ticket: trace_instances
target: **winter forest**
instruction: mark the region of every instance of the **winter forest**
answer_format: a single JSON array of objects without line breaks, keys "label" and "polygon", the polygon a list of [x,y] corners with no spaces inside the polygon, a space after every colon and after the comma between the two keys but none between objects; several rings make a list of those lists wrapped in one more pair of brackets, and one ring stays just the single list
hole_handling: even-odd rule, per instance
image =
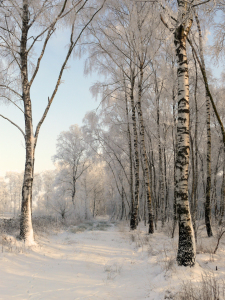
[{"label": "winter forest", "polygon": [[[24,141],[24,172],[8,171],[0,180],[0,299],[136,299],[212,300],[225,298],[225,131],[224,127],[225,115],[224,95],[225,73],[217,71],[224,67],[225,41],[225,2],[218,0],[145,0],[0,0],[0,117],[20,131]],[[80,126],[75,121],[67,130],[60,133],[56,141],[56,151],[52,158],[55,169],[36,173],[35,151],[42,128],[62,83],[67,84],[64,80],[64,74],[71,61],[85,58],[84,74],[90,76],[95,73],[99,77],[91,86],[93,101],[97,100],[95,110],[87,111]],[[46,102],[46,107],[37,123],[33,121],[35,113],[31,89],[43,65],[43,61],[50,42],[60,29],[69,34],[63,64],[57,64],[58,72],[54,87]],[[24,127],[19,126],[14,120],[2,114],[1,107],[6,105],[16,108],[24,119]],[[59,99],[62,106],[67,106],[66,99]],[[79,111],[79,100],[74,97]]]}]

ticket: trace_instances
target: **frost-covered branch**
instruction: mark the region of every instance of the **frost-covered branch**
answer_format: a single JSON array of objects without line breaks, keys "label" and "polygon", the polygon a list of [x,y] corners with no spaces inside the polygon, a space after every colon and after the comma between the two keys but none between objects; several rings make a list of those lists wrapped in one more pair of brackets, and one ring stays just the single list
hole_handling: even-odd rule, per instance
[{"label": "frost-covered branch", "polygon": [[23,136],[25,140],[25,134],[23,130],[16,124],[12,121],[6,117],[0,114],[0,118],[1,117],[7,120],[8,121],[17,128],[18,128],[23,135]]}]

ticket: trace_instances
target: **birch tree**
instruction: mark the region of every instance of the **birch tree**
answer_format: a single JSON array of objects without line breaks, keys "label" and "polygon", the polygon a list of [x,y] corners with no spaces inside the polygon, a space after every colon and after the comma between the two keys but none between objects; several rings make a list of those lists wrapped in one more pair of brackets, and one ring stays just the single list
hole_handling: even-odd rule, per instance
[{"label": "birch tree", "polygon": [[[179,219],[179,238],[177,258],[178,265],[189,266],[194,266],[196,253],[194,234],[189,206],[188,195],[188,179],[189,155],[190,151],[189,130],[190,114],[189,107],[189,84],[188,65],[186,47],[187,38],[193,22],[193,19],[189,4],[182,0],[177,0],[178,10],[177,20],[175,21],[174,42],[177,60],[178,94],[178,112],[177,135],[177,146],[176,169],[176,191],[177,211]],[[169,26],[162,17],[162,20],[167,27]]]},{"label": "birch tree", "polygon": [[[92,2],[88,0],[79,0],[71,2],[67,0],[59,0],[53,2],[49,0],[31,1],[25,0],[21,1],[13,0],[3,1],[0,10],[1,27],[0,30],[0,39],[1,55],[7,65],[4,69],[5,75],[0,84],[1,90],[1,96],[15,105],[24,115],[24,123],[25,131],[7,117],[0,115],[5,119],[10,122],[20,130],[24,137],[26,154],[23,186],[22,191],[22,200],[20,228],[20,239],[33,243],[33,232],[31,216],[32,206],[32,188],[34,169],[34,158],[37,141],[41,127],[47,115],[61,82],[63,73],[73,50],[85,29],[102,7],[103,3]],[[37,125],[36,130],[33,129],[33,120],[32,101],[30,92],[33,83],[37,75],[48,44],[50,39],[59,26],[66,24],[66,20],[70,27],[71,31],[69,45],[64,62],[59,70],[59,74],[51,96],[47,99],[47,105],[41,118]],[[35,46],[41,40],[41,49],[33,68],[30,68],[30,59]],[[81,29],[76,30],[77,19],[85,7],[85,14],[81,23]],[[23,109],[15,103],[18,99],[22,102]],[[13,81],[11,76],[13,73]],[[90,3],[94,4],[89,6]]]}]

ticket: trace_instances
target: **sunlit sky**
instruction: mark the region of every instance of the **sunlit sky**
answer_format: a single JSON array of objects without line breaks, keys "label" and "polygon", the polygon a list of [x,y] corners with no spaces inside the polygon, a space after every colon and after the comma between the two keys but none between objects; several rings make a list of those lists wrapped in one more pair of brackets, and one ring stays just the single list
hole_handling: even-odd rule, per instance
[{"label": "sunlit sky", "polygon": [[[55,153],[56,149],[56,140],[60,132],[68,130],[70,125],[75,124],[81,125],[86,112],[97,108],[98,104],[93,98],[89,90],[91,86],[99,77],[95,74],[85,77],[83,74],[84,69],[85,57],[79,59],[71,58],[68,65],[69,67],[64,72],[63,79],[64,83],[60,85],[59,89],[48,114],[41,128],[37,144],[35,158],[35,173],[54,168],[52,157]],[[33,119],[35,128],[42,115],[47,104],[48,98],[52,92],[62,63],[66,52],[66,45],[68,42],[68,35],[63,32],[58,32],[56,37],[51,40],[41,64],[40,72],[38,73],[31,91],[31,96],[33,108]],[[4,176],[7,171],[16,171],[20,172],[24,171],[25,157],[24,139],[20,131],[6,120],[0,118],[0,176]],[[10,119],[24,129],[24,118],[22,112],[12,105],[8,105],[0,104],[0,113]],[[223,66],[218,67],[220,68],[212,67],[214,76],[218,77]],[[209,42],[211,37],[209,34]]]},{"label": "sunlit sky", "polygon": [[[86,77],[83,74],[85,58],[79,60],[72,57],[69,62],[68,67],[64,72],[63,81],[53,102],[49,112],[41,128],[36,148],[35,163],[35,172],[40,172],[45,170],[54,168],[51,157],[55,154],[56,148],[56,140],[60,132],[68,130],[70,125],[75,124],[81,125],[86,112],[96,108],[99,104],[93,99],[89,90],[90,86],[97,80],[97,76],[93,75]],[[48,100],[48,96],[51,96],[61,65],[66,53],[66,48],[65,46],[68,42],[68,37],[64,32],[60,32],[50,43],[45,56],[42,61],[40,71],[37,76],[31,91],[31,96],[33,108],[33,119],[35,128],[42,115]],[[0,176],[4,176],[7,171],[23,171],[25,163],[25,156],[24,139],[20,131],[6,120],[0,118]],[[8,105],[0,104],[0,113],[10,119],[17,124],[24,130],[24,117],[22,112],[13,105]]]}]

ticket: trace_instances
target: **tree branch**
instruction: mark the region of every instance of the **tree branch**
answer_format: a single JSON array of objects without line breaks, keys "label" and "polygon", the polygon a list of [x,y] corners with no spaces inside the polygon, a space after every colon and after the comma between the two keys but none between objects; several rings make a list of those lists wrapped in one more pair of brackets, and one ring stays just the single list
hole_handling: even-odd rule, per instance
[{"label": "tree branch", "polygon": [[0,118],[1,117],[7,120],[8,121],[20,130],[20,131],[23,135],[23,136],[25,140],[25,134],[21,128],[19,126],[9,119],[0,114]]}]

